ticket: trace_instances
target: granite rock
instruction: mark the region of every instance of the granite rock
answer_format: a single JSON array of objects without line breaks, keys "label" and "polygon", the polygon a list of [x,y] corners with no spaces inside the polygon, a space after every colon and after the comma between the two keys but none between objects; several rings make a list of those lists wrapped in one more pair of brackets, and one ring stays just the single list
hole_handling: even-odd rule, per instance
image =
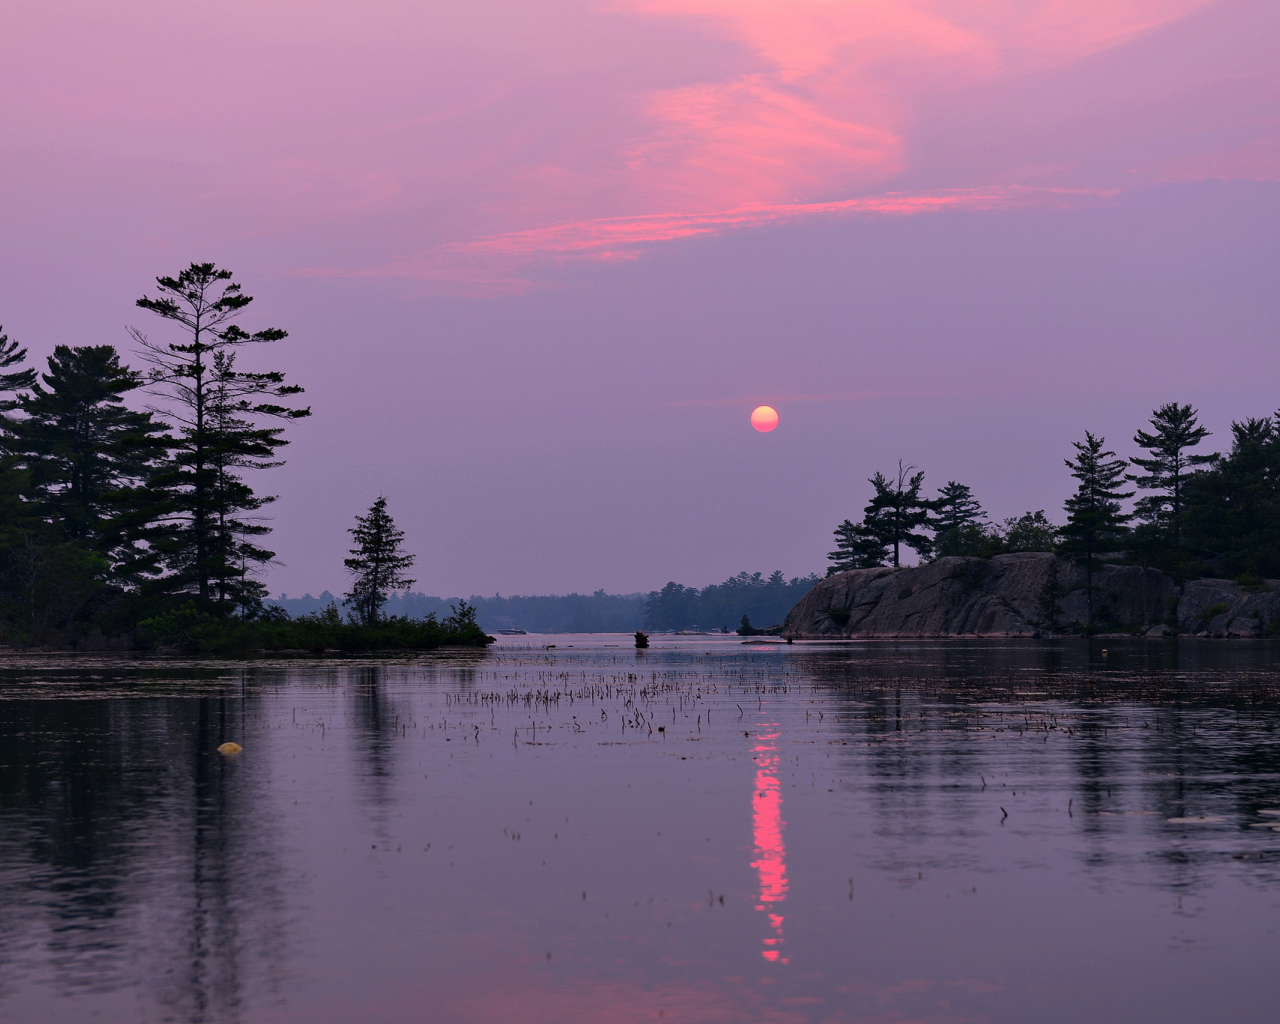
[{"label": "granite rock", "polygon": [[[942,637],[947,636],[1028,637],[1072,627],[1089,619],[1085,569],[1073,561],[1046,553],[1014,553],[989,558],[945,557],[916,567],[859,569],[836,574],[820,582],[792,609],[784,623],[783,635],[792,638]],[[1230,637],[1258,637],[1280,627],[1280,581],[1270,581],[1250,589],[1226,580],[1196,580],[1180,589],[1171,578],[1157,570],[1128,565],[1104,564],[1094,574],[1094,620],[1152,636],[1180,633]],[[1050,599],[1056,594],[1056,613],[1050,617]]]}]

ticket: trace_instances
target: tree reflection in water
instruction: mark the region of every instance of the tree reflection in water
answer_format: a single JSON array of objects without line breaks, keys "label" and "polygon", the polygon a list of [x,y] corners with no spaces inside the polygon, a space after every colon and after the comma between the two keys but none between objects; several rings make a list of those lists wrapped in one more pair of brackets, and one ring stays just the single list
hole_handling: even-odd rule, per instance
[{"label": "tree reflection in water", "polygon": [[[0,730],[0,956],[10,980],[46,970],[62,996],[95,999],[142,986],[175,1021],[237,1020],[248,987],[270,990],[281,975],[287,932],[282,860],[267,803],[265,775],[216,753],[218,743],[243,738],[243,718],[255,714],[258,698],[244,678],[214,694],[127,699],[116,687],[111,695],[6,700]],[[260,739],[249,756],[264,764],[267,752]]]}]

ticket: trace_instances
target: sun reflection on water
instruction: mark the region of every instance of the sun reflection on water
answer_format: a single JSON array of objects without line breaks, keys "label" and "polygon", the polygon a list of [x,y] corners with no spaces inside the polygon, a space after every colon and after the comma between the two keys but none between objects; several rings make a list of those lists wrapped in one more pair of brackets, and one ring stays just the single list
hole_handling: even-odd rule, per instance
[{"label": "sun reflection on water", "polygon": [[753,795],[753,830],[756,858],[751,865],[758,871],[760,886],[759,902],[755,909],[767,913],[772,934],[763,940],[762,958],[769,961],[787,963],[788,959],[782,955],[784,917],[779,911],[788,891],[783,830],[781,783],[778,776],[780,761],[777,749],[773,742],[778,736],[776,723],[768,723],[762,728],[775,731],[758,733],[759,743],[753,749],[757,765]]}]

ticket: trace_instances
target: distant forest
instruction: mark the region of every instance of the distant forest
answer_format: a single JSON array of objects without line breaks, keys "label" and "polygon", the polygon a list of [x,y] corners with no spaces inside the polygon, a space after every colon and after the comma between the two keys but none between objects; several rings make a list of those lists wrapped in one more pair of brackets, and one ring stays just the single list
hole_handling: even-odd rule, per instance
[{"label": "distant forest", "polygon": [[[646,594],[610,595],[599,589],[590,595],[574,594],[559,596],[472,596],[465,599],[475,610],[477,622],[483,630],[522,629],[532,633],[632,632],[636,630],[736,629],[745,614],[756,627],[780,624],[787,613],[819,579],[817,575],[787,580],[779,570],[768,576],[745,572],[701,589],[670,582],[663,588]],[[389,616],[423,620],[433,613],[440,619],[446,618],[461,599],[406,591],[389,595],[383,610]],[[317,596],[288,597],[285,593],[264,603],[279,608],[293,617],[321,614],[331,604],[340,605],[342,600],[327,590]]]},{"label": "distant forest", "polygon": [[735,629],[742,625],[760,627],[780,624],[791,609],[820,579],[816,574],[787,580],[779,570],[766,577],[759,573],[740,573],[719,584],[699,589],[670,582],[659,591],[650,592],[646,597],[644,607],[644,626],[650,630],[687,629],[696,626],[706,630]]},{"label": "distant forest", "polygon": [[[476,612],[476,622],[487,632],[505,629],[523,629],[531,633],[590,632],[632,632],[643,627],[645,595],[638,593],[627,595],[610,595],[601,590],[589,595],[575,594],[560,596],[472,596],[465,599]],[[433,613],[440,619],[449,617],[452,606],[460,604],[459,597],[444,598],[411,591],[390,594],[382,610],[389,616],[423,620]],[[286,610],[291,617],[320,613],[331,604],[341,605],[341,599],[327,590],[317,596],[290,597],[285,594],[264,603]]]}]

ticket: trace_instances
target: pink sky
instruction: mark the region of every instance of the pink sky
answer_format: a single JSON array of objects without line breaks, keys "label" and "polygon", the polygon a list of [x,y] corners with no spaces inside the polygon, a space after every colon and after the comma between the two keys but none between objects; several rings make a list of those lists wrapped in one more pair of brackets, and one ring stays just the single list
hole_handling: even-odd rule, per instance
[{"label": "pink sky", "polygon": [[[1067,487],[1060,458],[1085,428],[1104,431],[1121,449],[1151,404],[1174,399],[1196,403],[1219,438],[1232,418],[1275,408],[1275,269],[1280,163],[1276,3],[1193,0],[676,0],[228,3],[215,6],[10,0],[0,11],[1,324],[40,355],[59,343],[127,343],[124,324],[148,325],[131,304],[155,276],[201,258],[231,266],[258,301],[253,322],[280,324],[293,335],[269,359],[309,388],[317,416],[294,430],[289,466],[278,473],[275,591],[338,588],[349,518],[384,490],[420,557],[421,588],[433,593],[651,589],[672,578],[700,585],[744,568],[820,572],[833,525],[865,503],[864,477],[904,456],[936,484],[962,478],[1000,516],[1059,505]],[[777,406],[783,423],[769,436],[751,432],[745,417],[760,400]]]}]

